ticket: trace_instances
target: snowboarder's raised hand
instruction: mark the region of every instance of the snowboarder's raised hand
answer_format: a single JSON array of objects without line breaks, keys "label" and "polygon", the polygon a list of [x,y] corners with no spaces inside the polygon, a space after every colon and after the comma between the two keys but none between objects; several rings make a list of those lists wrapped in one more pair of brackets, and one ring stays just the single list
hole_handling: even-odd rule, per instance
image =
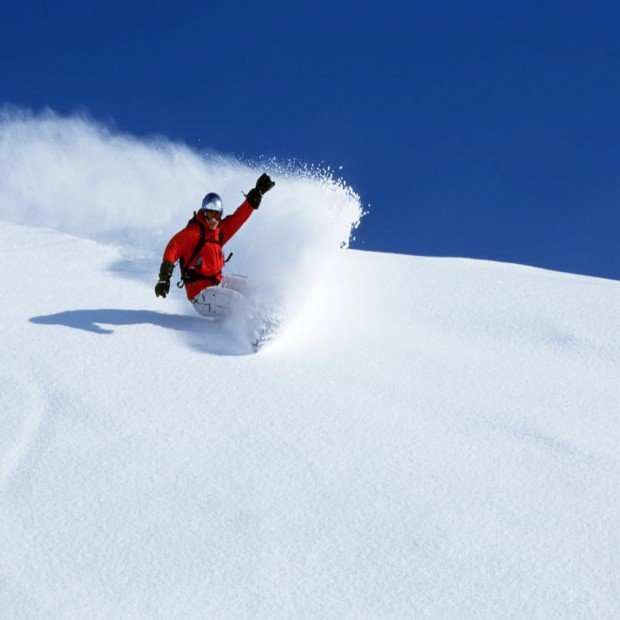
[{"label": "snowboarder's raised hand", "polygon": [[263,195],[268,191],[274,187],[275,183],[269,176],[268,174],[264,173],[257,179],[255,187]]},{"label": "snowboarder's raised hand", "polygon": [[265,172],[258,179],[254,188],[249,191],[246,197],[249,204],[255,209],[257,209],[261,201],[262,195],[274,187],[275,183]]},{"label": "snowboarder's raised hand", "polygon": [[159,276],[159,280],[155,287],[155,293],[157,297],[161,297],[166,298],[166,296],[169,292],[170,286],[170,279],[173,273],[174,265],[167,261],[165,261],[161,264]]}]

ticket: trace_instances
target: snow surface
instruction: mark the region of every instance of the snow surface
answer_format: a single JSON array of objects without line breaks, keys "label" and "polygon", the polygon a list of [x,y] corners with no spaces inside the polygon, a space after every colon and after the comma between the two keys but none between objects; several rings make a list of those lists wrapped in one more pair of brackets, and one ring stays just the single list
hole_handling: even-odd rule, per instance
[{"label": "snow surface", "polygon": [[620,283],[492,262],[389,255],[338,249],[359,217],[357,196],[329,178],[283,171],[276,187],[235,240],[235,261],[268,291],[284,298],[288,319],[277,339],[256,354],[234,330],[218,329],[194,314],[179,290],[165,301],[152,294],[164,242],[181,225],[199,196],[220,181],[233,203],[235,191],[249,188],[262,167],[202,158],[177,145],[139,141],[107,132],[87,120],[6,116],[0,130],[0,162],[11,171],[0,180],[0,253],[3,275],[0,368],[0,618],[620,618]]}]

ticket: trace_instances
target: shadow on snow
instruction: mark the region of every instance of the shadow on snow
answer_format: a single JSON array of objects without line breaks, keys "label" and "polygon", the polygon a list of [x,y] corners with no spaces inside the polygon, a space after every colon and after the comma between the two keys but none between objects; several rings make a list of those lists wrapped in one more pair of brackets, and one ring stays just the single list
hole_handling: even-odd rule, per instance
[{"label": "shadow on snow", "polygon": [[102,335],[114,334],[114,330],[101,326],[126,326],[150,324],[155,326],[173,330],[185,334],[191,347],[201,352],[223,355],[241,355],[253,352],[252,348],[248,343],[242,342],[231,326],[212,323],[206,319],[182,315],[166,314],[153,311],[118,309],[83,309],[66,311],[49,315],[34,316],[29,319],[31,323],[43,325],[59,325]]}]

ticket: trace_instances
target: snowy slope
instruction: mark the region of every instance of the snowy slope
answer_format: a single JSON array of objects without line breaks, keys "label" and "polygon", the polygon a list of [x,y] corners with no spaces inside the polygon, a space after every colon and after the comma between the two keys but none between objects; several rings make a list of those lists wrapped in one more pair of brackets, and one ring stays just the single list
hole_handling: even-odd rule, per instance
[{"label": "snowy slope", "polygon": [[341,250],[300,313],[276,342],[256,355],[234,355],[178,297],[171,304],[154,298],[150,281],[108,269],[118,260],[117,250],[48,230],[5,224],[0,229],[2,263],[6,268],[1,334],[0,605],[4,617],[184,617],[583,617],[614,618],[620,613],[619,352],[620,285],[614,282],[478,261],[418,258]]},{"label": "snowy slope", "polygon": [[485,261],[423,258],[340,250],[360,214],[358,198],[345,185],[319,173],[270,167],[278,184],[231,245],[236,254],[230,270],[249,274],[264,292],[283,299],[288,318],[278,338],[256,354],[233,330],[219,330],[195,315],[178,289],[168,300],[155,299],[153,288],[163,245],[207,189],[220,189],[230,210],[264,168],[215,157],[203,159],[180,145],[122,137],[84,120],[11,113],[0,124],[0,259],[3,271],[0,334],[0,604],[1,618],[615,618],[620,616],[620,283]]}]

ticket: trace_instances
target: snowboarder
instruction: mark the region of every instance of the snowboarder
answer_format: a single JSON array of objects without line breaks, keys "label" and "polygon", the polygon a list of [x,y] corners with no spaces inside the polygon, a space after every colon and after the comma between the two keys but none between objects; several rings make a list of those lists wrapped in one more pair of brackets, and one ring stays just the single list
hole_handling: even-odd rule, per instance
[{"label": "snowboarder", "polygon": [[246,303],[247,285],[244,278],[240,276],[223,276],[222,271],[226,261],[222,249],[259,206],[263,195],[272,188],[275,184],[267,174],[262,174],[258,179],[254,188],[249,191],[243,203],[230,215],[222,219],[223,207],[221,197],[215,193],[208,193],[203,199],[201,208],[188,223],[187,227],[174,235],[165,249],[157,283],[155,289],[156,296],[165,298],[169,291],[174,265],[178,259],[181,271],[181,280],[178,286],[185,286],[187,298],[191,301],[198,313],[205,316],[217,316],[227,314],[241,303]]}]

